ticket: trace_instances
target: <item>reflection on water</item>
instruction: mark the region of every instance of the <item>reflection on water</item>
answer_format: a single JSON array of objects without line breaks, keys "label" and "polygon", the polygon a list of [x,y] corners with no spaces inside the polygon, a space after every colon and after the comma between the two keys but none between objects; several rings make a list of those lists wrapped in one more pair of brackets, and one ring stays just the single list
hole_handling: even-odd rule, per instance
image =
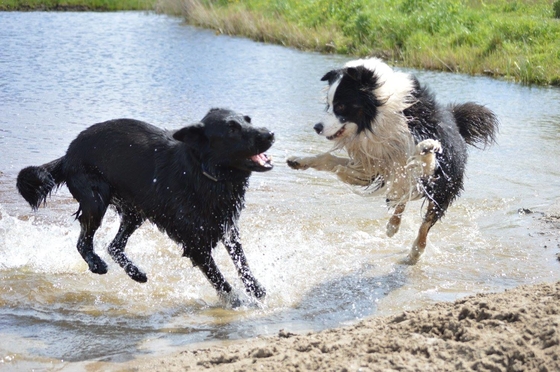
[{"label": "reflection on water", "polygon": [[[44,368],[75,361],[102,360],[121,361],[140,353],[162,352],[193,343],[275,334],[282,328],[292,332],[333,327],[368,316],[390,314],[442,300],[450,301],[477,292],[501,290],[522,284],[558,279],[558,233],[539,219],[559,198],[560,91],[552,88],[530,88],[484,78],[432,72],[417,72],[421,80],[428,81],[442,102],[475,100],[494,109],[502,123],[498,145],[485,151],[471,150],[464,194],[432,230],[426,254],[416,266],[402,266],[397,262],[407,254],[421,220],[421,203],[411,203],[398,236],[390,239],[383,234],[388,215],[381,198],[361,198],[328,174],[311,171],[296,173],[283,164],[288,155],[312,154],[329,149],[329,144],[314,134],[312,127],[323,111],[321,74],[347,61],[344,56],[324,56],[222,36],[182,25],[178,19],[139,13],[0,13],[0,291],[0,361],[21,369]],[[119,117],[133,117],[167,128],[176,128],[198,120],[213,106],[229,107],[252,116],[254,123],[274,130],[278,139],[271,152],[277,167],[270,173],[253,175],[241,224],[242,239],[253,271],[268,290],[266,302],[233,311],[223,309],[212,288],[197,269],[180,256],[180,248],[147,223],[131,237],[126,252],[148,274],[149,282],[143,285],[131,281],[105,251],[118,228],[117,214],[109,212],[96,238],[95,249],[111,266],[107,276],[92,275],[74,247],[80,229],[71,215],[77,207],[64,187],[34,214],[15,191],[15,177],[22,166],[42,164],[62,155],[75,135],[93,123]],[[214,254],[225,275],[239,292],[244,290],[224,249],[219,246]],[[520,208],[532,209],[535,214],[518,214]]]}]

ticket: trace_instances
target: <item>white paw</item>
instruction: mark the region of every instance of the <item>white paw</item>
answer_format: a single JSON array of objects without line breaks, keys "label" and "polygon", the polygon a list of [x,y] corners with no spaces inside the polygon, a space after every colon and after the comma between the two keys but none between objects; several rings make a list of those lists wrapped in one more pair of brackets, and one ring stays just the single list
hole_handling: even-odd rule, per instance
[{"label": "white paw", "polygon": [[389,237],[393,237],[399,230],[400,225],[395,225],[389,222],[386,227],[386,235]]},{"label": "white paw", "polygon": [[414,265],[417,263],[424,252],[425,248],[425,242],[424,245],[419,245],[418,241],[415,241],[409,253],[402,263],[404,263],[410,265]]},{"label": "white paw", "polygon": [[287,159],[287,163],[290,168],[298,170],[305,170],[309,168],[309,165],[308,165],[304,163],[304,158],[296,157],[291,157]]},{"label": "white paw", "polygon": [[439,141],[432,139],[428,139],[420,142],[416,147],[418,154],[423,155],[425,155],[429,153],[441,153],[442,151],[441,143]]}]

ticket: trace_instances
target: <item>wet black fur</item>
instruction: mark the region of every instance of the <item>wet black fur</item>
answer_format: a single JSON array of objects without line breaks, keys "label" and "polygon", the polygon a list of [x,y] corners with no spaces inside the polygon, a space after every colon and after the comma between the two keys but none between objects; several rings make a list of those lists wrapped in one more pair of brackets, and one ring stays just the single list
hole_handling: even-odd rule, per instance
[{"label": "wet black fur", "polygon": [[225,109],[212,109],[199,123],[174,131],[167,131],[137,120],[119,119],[96,124],[83,131],[70,145],[65,156],[41,166],[23,168],[18,176],[17,188],[35,210],[42,204],[55,186],[65,183],[79,205],[76,215],[82,226],[77,248],[93,273],[103,274],[107,272],[107,265],[93,250],[93,238],[109,205],[113,205],[121,216],[121,223],[118,233],[108,248],[110,255],[126,272],[131,278],[139,282],[147,282],[147,277],[125,256],[124,249],[129,237],[145,220],[149,220],[182,246],[183,256],[189,257],[201,270],[219,293],[230,293],[232,288],[219,271],[211,255],[212,250],[221,240],[227,249],[248,292],[259,298],[265,297],[265,290],[252,275],[241,246],[237,222],[244,205],[244,197],[251,171],[268,171],[272,166],[262,167],[248,159],[270,148],[274,140],[274,134],[264,128],[255,128],[250,125],[250,118]]},{"label": "wet black fur", "polygon": [[417,102],[404,111],[404,115],[409,118],[408,125],[410,131],[415,139],[416,143],[426,139],[437,139],[441,144],[443,151],[436,154],[438,166],[433,177],[428,181],[424,181],[424,189],[426,197],[434,202],[436,219],[441,218],[451,203],[459,196],[463,189],[464,175],[468,156],[467,145],[484,147],[494,143],[498,128],[498,120],[491,110],[481,105],[471,102],[460,104],[451,104],[444,107],[437,103],[433,93],[414,79],[415,88],[412,93]]},{"label": "wet black fur", "polygon": [[[498,130],[498,120],[491,110],[477,103],[452,104],[445,107],[436,102],[434,94],[422,84],[413,76],[414,88],[411,93],[413,104],[402,113],[408,120],[408,127],[417,144],[426,139],[434,139],[440,141],[443,151],[436,154],[438,165],[434,176],[427,180],[423,180],[424,197],[434,202],[434,210],[430,211],[434,223],[441,218],[449,206],[460,194],[463,189],[463,181],[467,158],[467,145],[484,147],[493,143]],[[379,83],[375,72],[362,66],[333,70],[324,75],[322,79],[331,85],[341,78],[333,98],[333,112],[341,122],[352,122],[358,125],[358,133],[370,129],[379,107],[384,104],[383,100],[373,94]]]}]

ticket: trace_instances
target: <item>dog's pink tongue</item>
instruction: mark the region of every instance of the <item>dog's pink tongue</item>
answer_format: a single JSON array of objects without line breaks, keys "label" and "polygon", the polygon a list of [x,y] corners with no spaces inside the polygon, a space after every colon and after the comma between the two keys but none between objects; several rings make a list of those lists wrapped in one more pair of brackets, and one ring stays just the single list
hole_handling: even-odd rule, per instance
[{"label": "dog's pink tongue", "polygon": [[269,158],[266,154],[263,153],[252,156],[251,159],[252,161],[260,165],[260,166],[264,166],[268,163],[270,159]]}]

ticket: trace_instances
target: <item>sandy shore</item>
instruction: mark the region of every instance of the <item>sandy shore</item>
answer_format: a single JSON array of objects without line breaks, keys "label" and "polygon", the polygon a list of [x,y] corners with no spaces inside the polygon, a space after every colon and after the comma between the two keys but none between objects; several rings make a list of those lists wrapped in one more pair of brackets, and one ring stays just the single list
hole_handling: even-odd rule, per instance
[{"label": "sandy shore", "polygon": [[464,370],[487,371],[560,371],[560,282],[550,284],[543,284],[521,287],[496,294],[481,294],[465,298],[452,303],[439,303],[427,308],[404,312],[394,316],[364,320],[353,326],[303,335],[297,335],[281,330],[277,336],[243,340],[224,346],[182,351],[174,355],[138,359],[118,366],[116,370],[129,371],[351,371],[454,371]]}]

